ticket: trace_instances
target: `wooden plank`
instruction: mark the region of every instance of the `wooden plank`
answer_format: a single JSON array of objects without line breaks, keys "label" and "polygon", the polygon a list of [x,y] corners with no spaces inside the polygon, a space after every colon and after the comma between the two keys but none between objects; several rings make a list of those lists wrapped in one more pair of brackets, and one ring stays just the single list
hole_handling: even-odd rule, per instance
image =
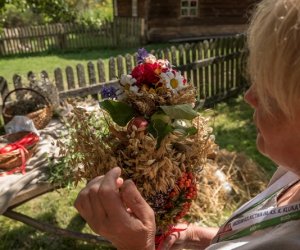
[{"label": "wooden plank", "polygon": [[55,82],[56,88],[57,86],[58,91],[64,91],[64,85],[63,76],[61,68],[56,68],[54,72]]},{"label": "wooden plank", "polygon": [[87,65],[88,71],[89,84],[92,85],[92,84],[96,84],[97,80],[96,79],[95,68],[94,64],[90,61]]},{"label": "wooden plank", "polygon": [[109,80],[112,80],[117,78],[116,75],[116,71],[115,60],[112,56],[109,60]]},{"label": "wooden plank", "polygon": [[156,58],[159,59],[164,59],[164,53],[162,49],[158,49],[160,50],[157,50],[157,54]]},{"label": "wooden plank", "polygon": [[33,71],[29,71],[27,74],[27,79],[29,83],[29,86],[31,86],[35,83],[36,79],[36,76]]},{"label": "wooden plank", "polygon": [[175,46],[172,46],[171,49],[171,64],[175,66],[178,66],[177,61],[177,50]]},{"label": "wooden plank", "polygon": [[19,52],[17,44],[17,37],[16,39],[17,35],[16,32],[16,28],[11,28],[12,36],[11,43],[12,41],[12,46],[13,54],[17,55],[18,53],[19,55]]},{"label": "wooden plank", "polygon": [[[234,80],[235,75],[234,70],[235,62],[234,58],[231,58],[230,61],[230,71],[229,69],[230,75],[230,87],[231,89],[235,88],[235,78]],[[230,53],[235,53],[235,47],[237,44],[236,45],[237,40],[235,38],[231,38],[230,45]]]},{"label": "wooden plank", "polygon": [[68,89],[74,89],[75,87],[75,81],[73,68],[71,66],[67,66],[65,70],[66,74],[67,82]]},{"label": "wooden plank", "polygon": [[[187,43],[184,45],[185,51],[185,64],[190,64],[192,63],[191,56],[191,45]],[[187,77],[187,81],[190,82],[192,81],[192,72],[191,68],[187,68],[186,71]]]},{"label": "wooden plank", "polygon": [[[220,78],[220,64],[219,62],[215,64],[215,93],[218,97],[221,93],[221,89]],[[220,57],[220,45],[221,39],[218,39],[214,42],[216,42],[215,57]]]},{"label": "wooden plank", "polygon": [[[211,96],[215,96],[216,94],[216,88],[215,71],[215,64],[214,62],[209,66],[210,80]],[[210,57],[215,58],[215,52],[216,50],[215,45],[215,41],[213,40],[212,39],[209,43],[209,47]]]},{"label": "wooden plank", "polygon": [[[92,62],[88,62],[87,68],[88,66],[88,72],[89,84],[91,85],[96,84],[97,80],[96,81],[96,76],[95,67],[93,63]],[[98,96],[98,94],[95,94],[91,96],[93,97],[93,98],[97,100],[99,99]]]},{"label": "wooden plank", "polygon": [[104,61],[101,59],[100,58],[97,62],[98,75],[99,81],[100,82],[104,82],[106,81],[106,77],[105,70]]},{"label": "wooden plank", "polygon": [[[3,102],[4,97],[7,96],[7,95],[9,92],[7,81],[4,77],[0,76],[0,92],[2,99],[2,103],[1,108],[2,108]],[[7,101],[10,101],[11,100],[10,96],[8,96]],[[1,114],[2,112],[2,111],[1,109]]]},{"label": "wooden plank", "polygon": [[[183,45],[179,45],[178,49],[179,51],[179,65],[180,67],[184,65],[185,64],[184,59],[185,51]],[[182,73],[187,80],[187,76],[186,72],[182,72]],[[184,69],[180,69],[180,70],[185,71]]]},{"label": "wooden plank", "polygon": [[96,235],[77,232],[72,231],[67,229],[63,229],[44,222],[42,222],[27,216],[21,213],[8,209],[2,214],[5,216],[9,218],[14,220],[19,221],[32,227],[38,230],[59,236],[61,237],[62,236],[68,238],[78,239],[87,241],[91,242],[95,244],[99,244],[107,246],[111,246],[111,243],[104,238]]},{"label": "wooden plank", "polygon": [[211,65],[211,61],[210,59],[206,59],[208,58],[209,50],[209,43],[207,40],[203,42],[203,54],[204,58],[207,62],[207,64],[208,65],[204,66],[204,76],[205,94],[205,98],[209,98],[210,96],[211,91],[210,87],[209,74],[209,70],[208,66]]},{"label": "wooden plank", "polygon": [[[14,74],[13,77],[13,84],[15,89],[20,88],[22,88],[23,87],[22,80],[21,76],[17,74]],[[24,93],[23,92],[23,91],[19,92],[16,92],[17,99],[18,99],[22,98]]]},{"label": "wooden plank", "polygon": [[117,74],[118,78],[122,77],[120,76],[124,74],[124,60],[123,56],[119,55],[117,58]]},{"label": "wooden plank", "polygon": [[76,68],[78,83],[79,87],[83,87],[87,85],[86,82],[85,75],[84,66],[81,64],[77,64]]},{"label": "wooden plank", "polygon": [[[206,58],[198,61],[192,62],[189,64],[185,64],[181,66],[175,67],[176,68],[180,70],[184,70],[184,71],[188,70],[195,69],[202,67],[206,67],[214,63],[230,60],[233,58],[240,56],[241,52],[235,52],[237,53],[216,57]],[[205,49],[204,52],[202,53],[205,53]]]},{"label": "wooden plank", "polygon": [[236,59],[236,86],[239,87],[243,85],[243,78],[246,77],[246,73],[244,70],[243,64],[242,64],[244,59],[243,54],[245,43],[245,37],[242,35],[238,35],[236,39],[237,39],[237,47],[236,52],[240,52],[241,54],[241,56],[240,57]]},{"label": "wooden plank", "polygon": [[[199,88],[200,100],[206,99],[205,98],[205,92],[204,75],[204,69],[203,67],[199,67],[198,74]],[[197,44],[198,52],[198,60],[201,61],[203,60],[203,43],[201,42]]]},{"label": "wooden plank", "polygon": [[138,58],[138,54],[136,51],[133,56],[133,61],[134,67],[137,66]]},{"label": "wooden plank", "polygon": [[49,81],[49,75],[47,71],[43,70],[42,70],[40,74],[42,80],[44,80],[48,79]]},{"label": "wooden plank", "polygon": [[[225,61],[222,61],[220,64],[220,69],[221,73],[220,78],[221,85],[220,88],[220,92],[223,94],[221,95],[225,95],[226,86],[225,77]],[[220,43],[220,54],[223,56],[225,53],[225,39],[223,38],[221,38]]]},{"label": "wooden plank", "polygon": [[37,30],[35,26],[32,27],[33,38],[32,38],[34,46],[34,51],[35,53],[39,53],[40,51],[38,44],[37,45],[38,35]]},{"label": "wooden plank", "polygon": [[[18,89],[23,87],[22,80],[21,76],[17,74],[14,74],[13,77],[13,81],[14,89]],[[26,92],[29,93],[26,91],[15,91],[15,95],[17,100],[22,100],[26,94]]]},{"label": "wooden plank", "polygon": [[165,48],[163,51],[164,55],[164,59],[168,60],[170,62],[171,55],[170,50],[169,48]]},{"label": "wooden plank", "polygon": [[28,27],[28,32],[30,39],[30,48],[31,52],[35,52],[35,47],[33,39],[34,36],[33,31],[33,27]]},{"label": "wooden plank", "polygon": [[[192,72],[192,83],[196,90],[196,97],[199,101],[200,100],[199,89],[198,72],[199,69],[193,69]],[[197,49],[196,44],[193,44],[191,48],[191,58],[192,62],[193,62],[197,61],[198,57],[197,59]]]},{"label": "wooden plank", "polygon": [[96,83],[96,84],[69,90],[66,90],[59,92],[59,97],[63,99],[63,98],[76,97],[76,96],[83,97],[92,94],[98,94],[104,86],[118,85],[119,81],[120,80],[116,79],[103,83]]},{"label": "wooden plank", "polygon": [[[230,78],[230,60],[227,60],[226,63],[225,71],[226,81],[226,94],[229,90],[230,92],[231,87]],[[226,38],[226,42],[225,51],[226,55],[230,54],[230,39],[228,38]]]},{"label": "wooden plank", "polygon": [[133,68],[132,65],[132,60],[133,60],[131,55],[130,54],[126,54],[125,57],[126,73],[129,74],[130,74]]}]

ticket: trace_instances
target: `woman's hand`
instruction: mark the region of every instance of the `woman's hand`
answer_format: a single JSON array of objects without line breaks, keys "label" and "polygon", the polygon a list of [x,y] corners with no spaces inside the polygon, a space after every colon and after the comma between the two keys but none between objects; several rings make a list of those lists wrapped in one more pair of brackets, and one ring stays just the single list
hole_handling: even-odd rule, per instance
[{"label": "woman's hand", "polygon": [[133,182],[129,180],[124,182],[120,176],[121,172],[120,168],[116,167],[108,172],[105,176],[97,177],[88,183],[86,187],[80,192],[75,202],[75,207],[90,226],[93,231],[111,241],[113,245],[119,249],[126,250],[139,250],[143,249],[147,250],[151,250],[155,249],[154,239],[156,230],[154,212],[142,197]]},{"label": "woman's hand", "polygon": [[197,249],[199,250],[204,249],[209,246],[211,241],[216,234],[218,230],[218,228],[201,227],[198,227],[192,224],[188,225],[180,224],[175,227],[178,228],[185,228],[187,229],[179,232],[177,232],[173,233],[166,238],[163,243],[162,250],[177,250],[185,248],[190,249]]}]

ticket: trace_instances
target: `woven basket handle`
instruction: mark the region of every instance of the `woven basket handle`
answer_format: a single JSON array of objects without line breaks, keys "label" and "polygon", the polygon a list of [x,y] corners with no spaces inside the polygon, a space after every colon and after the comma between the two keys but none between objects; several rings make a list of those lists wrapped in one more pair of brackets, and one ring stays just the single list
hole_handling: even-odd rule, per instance
[{"label": "woven basket handle", "polygon": [[43,98],[48,106],[51,106],[51,104],[49,100],[44,95],[37,91],[31,88],[27,88],[23,87],[21,88],[17,88],[11,91],[4,97],[2,107],[3,113],[5,110],[5,106],[7,98],[14,92],[21,90],[26,90],[31,91],[37,94]]}]

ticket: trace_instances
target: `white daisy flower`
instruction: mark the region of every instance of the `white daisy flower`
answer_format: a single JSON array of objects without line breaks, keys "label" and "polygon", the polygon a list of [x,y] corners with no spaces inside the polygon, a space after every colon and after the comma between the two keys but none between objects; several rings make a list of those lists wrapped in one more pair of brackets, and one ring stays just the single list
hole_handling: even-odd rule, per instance
[{"label": "white daisy flower", "polygon": [[137,93],[139,89],[135,84],[136,83],[136,79],[134,78],[130,75],[122,75],[120,81],[120,85],[122,86],[125,91],[129,91]]},{"label": "white daisy flower", "polygon": [[169,69],[171,67],[169,61],[168,60],[160,59],[158,61],[157,59],[157,63],[164,69],[168,68]]},{"label": "white daisy flower", "polygon": [[121,87],[117,92],[117,98],[118,100],[122,100],[126,98],[127,95],[126,92],[131,92],[138,93],[139,89],[138,86],[135,85],[136,81],[137,80],[130,75],[121,75],[120,82]]},{"label": "white daisy flower", "polygon": [[156,62],[157,62],[157,60],[155,56],[151,54],[149,54],[144,60],[145,63],[152,63],[152,64]]},{"label": "white daisy flower", "polygon": [[172,90],[173,93],[177,93],[179,90],[183,89],[186,81],[185,80],[183,76],[178,72],[174,70],[170,71],[169,71],[160,74],[161,80],[161,81],[167,88]]}]

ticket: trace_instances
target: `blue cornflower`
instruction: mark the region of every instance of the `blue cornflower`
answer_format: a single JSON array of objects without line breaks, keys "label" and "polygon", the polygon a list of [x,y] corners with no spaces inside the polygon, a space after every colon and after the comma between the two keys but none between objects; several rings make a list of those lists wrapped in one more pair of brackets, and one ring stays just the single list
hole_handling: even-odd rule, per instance
[{"label": "blue cornflower", "polygon": [[104,86],[101,90],[101,97],[104,99],[112,99],[117,98],[117,96],[116,92],[117,92],[116,88],[112,86],[108,86],[106,87]]},{"label": "blue cornflower", "polygon": [[141,48],[139,49],[138,50],[137,63],[139,64],[144,62],[144,59],[149,55],[146,49],[142,48]]}]

